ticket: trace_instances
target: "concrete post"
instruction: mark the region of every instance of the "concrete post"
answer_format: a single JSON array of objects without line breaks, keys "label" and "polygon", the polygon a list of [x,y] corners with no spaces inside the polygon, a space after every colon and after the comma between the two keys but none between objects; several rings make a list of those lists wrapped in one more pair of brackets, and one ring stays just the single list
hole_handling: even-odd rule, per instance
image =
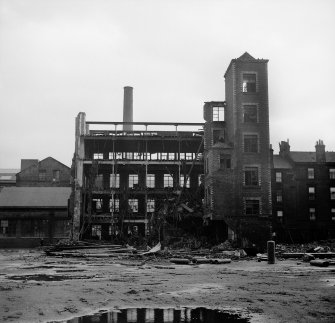
[{"label": "concrete post", "polygon": [[275,262],[275,241],[267,241],[267,250],[268,260],[268,264],[274,264]]}]

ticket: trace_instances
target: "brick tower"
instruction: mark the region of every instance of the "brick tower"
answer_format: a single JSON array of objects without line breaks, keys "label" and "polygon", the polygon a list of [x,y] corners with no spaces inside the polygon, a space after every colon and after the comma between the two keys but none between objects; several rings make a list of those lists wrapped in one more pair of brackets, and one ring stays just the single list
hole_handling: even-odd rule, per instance
[{"label": "brick tower", "polygon": [[205,219],[213,221],[224,222],[226,227],[222,226],[221,238],[239,239],[243,246],[252,243],[262,245],[270,237],[271,195],[269,124],[267,60],[261,59],[254,59],[249,53],[244,53],[241,57],[232,60],[225,74],[225,84],[226,102],[206,102],[204,106],[205,132]]}]

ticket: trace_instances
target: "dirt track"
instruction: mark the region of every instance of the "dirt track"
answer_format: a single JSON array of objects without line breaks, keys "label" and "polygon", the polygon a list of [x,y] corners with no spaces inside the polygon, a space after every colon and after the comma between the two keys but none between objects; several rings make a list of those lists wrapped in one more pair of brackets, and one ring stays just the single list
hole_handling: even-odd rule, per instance
[{"label": "dirt track", "polygon": [[42,322],[59,321],[96,312],[102,309],[111,309],[119,307],[155,307],[200,306],[233,310],[251,318],[251,322],[335,322],[335,267],[321,268],[292,260],[286,261],[278,261],[275,265],[249,260],[234,261],[230,264],[212,265],[208,264],[196,265],[174,265],[165,260],[150,261],[143,264],[140,260],[96,259],[64,258],[45,257],[43,253],[37,250],[0,250],[0,322]]}]

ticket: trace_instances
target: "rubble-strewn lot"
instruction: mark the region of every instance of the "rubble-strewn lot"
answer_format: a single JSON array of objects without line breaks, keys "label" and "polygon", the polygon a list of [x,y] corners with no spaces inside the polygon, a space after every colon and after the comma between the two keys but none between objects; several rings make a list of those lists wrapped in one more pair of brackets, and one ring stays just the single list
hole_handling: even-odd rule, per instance
[{"label": "rubble-strewn lot", "polygon": [[258,262],[256,258],[245,260],[235,260],[226,264],[204,264],[180,265],[171,263],[168,259],[152,256],[143,260],[134,258],[108,257],[67,258],[61,257],[48,257],[40,250],[0,250],[0,322],[42,322],[59,321],[96,312],[102,309],[112,309],[118,307],[148,307],[201,306],[214,308],[231,309],[250,317],[252,322],[335,322],[335,265],[324,268],[311,266],[308,262],[297,260],[288,260],[278,261],[273,266],[264,262]]}]

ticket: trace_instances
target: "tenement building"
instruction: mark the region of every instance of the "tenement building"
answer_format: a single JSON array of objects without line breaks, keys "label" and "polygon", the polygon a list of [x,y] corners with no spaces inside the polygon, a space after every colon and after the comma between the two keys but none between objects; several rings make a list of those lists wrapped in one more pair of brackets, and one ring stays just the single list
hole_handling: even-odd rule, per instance
[{"label": "tenement building", "polygon": [[301,242],[322,239],[335,238],[335,152],[326,152],[324,142],[320,140],[316,142],[315,151],[304,152],[302,151],[291,151],[290,146],[288,141],[281,141],[279,154],[273,156],[272,186],[273,214],[273,230],[276,234],[276,238],[280,241],[295,242]]}]

